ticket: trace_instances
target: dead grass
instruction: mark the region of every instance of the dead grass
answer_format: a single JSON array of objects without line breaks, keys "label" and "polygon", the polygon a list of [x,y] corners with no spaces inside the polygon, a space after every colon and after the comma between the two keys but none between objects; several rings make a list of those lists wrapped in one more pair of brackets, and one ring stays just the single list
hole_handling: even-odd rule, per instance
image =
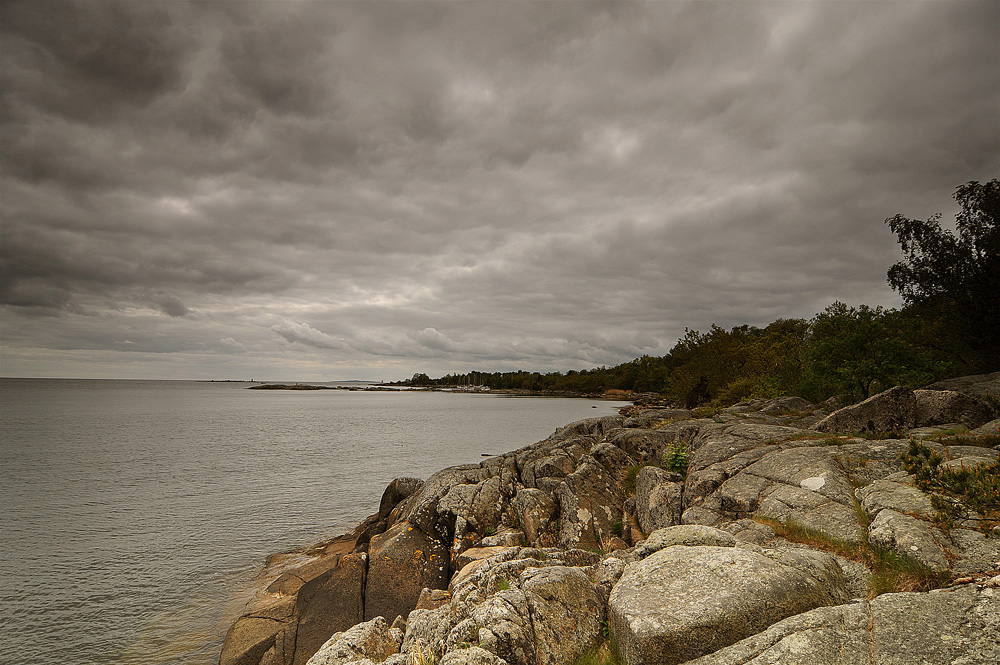
[{"label": "dead grass", "polygon": [[870,521],[860,504],[855,503],[855,509],[859,519],[861,542],[855,543],[834,538],[820,531],[806,527],[792,520],[783,521],[758,516],[756,520],[772,527],[777,535],[789,541],[804,544],[814,549],[829,552],[860,563],[870,570],[870,599],[884,593],[908,591],[926,591],[942,587],[950,578],[950,573],[935,571],[920,563],[896,552],[871,543],[867,534]]}]

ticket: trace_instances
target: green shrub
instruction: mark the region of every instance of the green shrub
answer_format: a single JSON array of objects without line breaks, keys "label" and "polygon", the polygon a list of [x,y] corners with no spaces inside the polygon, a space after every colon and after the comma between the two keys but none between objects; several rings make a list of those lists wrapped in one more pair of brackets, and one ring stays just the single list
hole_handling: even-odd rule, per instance
[{"label": "green shrub", "polygon": [[668,451],[664,453],[662,466],[666,469],[679,473],[686,476],[688,465],[688,455],[685,444],[680,440],[671,445]]},{"label": "green shrub", "polygon": [[943,458],[927,446],[911,439],[907,452],[901,454],[904,469],[914,476],[918,488],[930,495],[932,505],[936,511],[933,519],[947,526],[953,526],[957,519],[977,521],[980,529],[986,536],[995,535],[994,527],[1000,524],[1000,461],[975,466],[954,468],[942,465]]}]

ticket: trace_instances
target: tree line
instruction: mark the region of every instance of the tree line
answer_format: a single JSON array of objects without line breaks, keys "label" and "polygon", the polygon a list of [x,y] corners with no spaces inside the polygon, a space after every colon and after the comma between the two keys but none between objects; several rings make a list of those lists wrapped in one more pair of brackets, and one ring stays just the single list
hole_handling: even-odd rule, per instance
[{"label": "tree line", "polygon": [[678,405],[728,404],[747,399],[797,395],[818,403],[835,395],[846,401],[857,401],[895,385],[917,387],[946,377],[1000,370],[1000,185],[996,178],[984,184],[970,182],[958,187],[954,196],[961,208],[952,230],[942,226],[939,214],[922,221],[898,214],[885,220],[901,247],[903,259],[888,269],[888,284],[903,297],[901,310],[834,302],[811,319],[779,319],[762,328],[746,325],[725,329],[714,324],[706,333],[690,329],[665,356],[646,356],[616,366],[564,372],[475,372],[451,374],[435,379],[417,373],[403,384],[418,386],[467,385],[516,390],[599,393],[612,389],[657,394]]}]

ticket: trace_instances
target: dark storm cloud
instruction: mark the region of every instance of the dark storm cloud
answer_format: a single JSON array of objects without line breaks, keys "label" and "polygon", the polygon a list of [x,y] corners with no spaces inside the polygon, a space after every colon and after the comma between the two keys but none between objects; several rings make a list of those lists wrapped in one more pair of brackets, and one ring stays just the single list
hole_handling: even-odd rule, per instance
[{"label": "dark storm cloud", "polygon": [[657,2],[651,3],[217,2],[39,1],[2,5],[0,294],[5,373],[104,372],[145,365],[157,375],[270,372],[279,376],[359,376],[376,367],[384,377],[468,369],[564,369],[622,362],[644,353],[664,354],[687,327],[767,323],[777,317],[810,316],[834,300],[896,304],[884,272],[899,254],[882,220],[897,212],[919,217],[952,210],[951,193],[963,181],[996,177],[1000,167],[998,4],[991,2]]}]

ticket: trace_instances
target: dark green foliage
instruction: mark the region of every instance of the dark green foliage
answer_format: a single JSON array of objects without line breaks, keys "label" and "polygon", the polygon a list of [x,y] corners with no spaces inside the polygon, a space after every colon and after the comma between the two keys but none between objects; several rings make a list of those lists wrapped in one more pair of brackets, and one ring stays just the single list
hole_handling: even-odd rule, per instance
[{"label": "dark green foliage", "polygon": [[981,531],[988,536],[995,535],[993,529],[1000,521],[1000,461],[968,468],[964,466],[953,468],[943,465],[943,458],[925,445],[911,439],[907,452],[901,455],[904,469],[915,477],[917,487],[931,495],[931,502],[936,511],[935,520],[952,527],[955,521],[967,519],[978,521]]},{"label": "dark green foliage", "polygon": [[862,305],[856,308],[836,301],[813,319],[806,351],[808,370],[808,393],[815,397],[833,394],[845,394],[854,401],[865,399],[873,394],[900,384],[916,386],[929,382],[935,375],[933,364],[925,352],[906,341],[904,326],[896,311]]},{"label": "dark green foliage", "polygon": [[958,187],[954,197],[961,207],[955,221],[957,235],[941,226],[941,215],[937,214],[926,220],[911,219],[898,214],[885,220],[896,236],[905,258],[889,268],[887,275],[890,286],[901,294],[906,305],[915,309],[925,319],[934,323],[940,338],[939,348],[969,370],[990,371],[1000,368],[1000,229],[1000,181],[994,179],[985,184],[970,182]]}]

